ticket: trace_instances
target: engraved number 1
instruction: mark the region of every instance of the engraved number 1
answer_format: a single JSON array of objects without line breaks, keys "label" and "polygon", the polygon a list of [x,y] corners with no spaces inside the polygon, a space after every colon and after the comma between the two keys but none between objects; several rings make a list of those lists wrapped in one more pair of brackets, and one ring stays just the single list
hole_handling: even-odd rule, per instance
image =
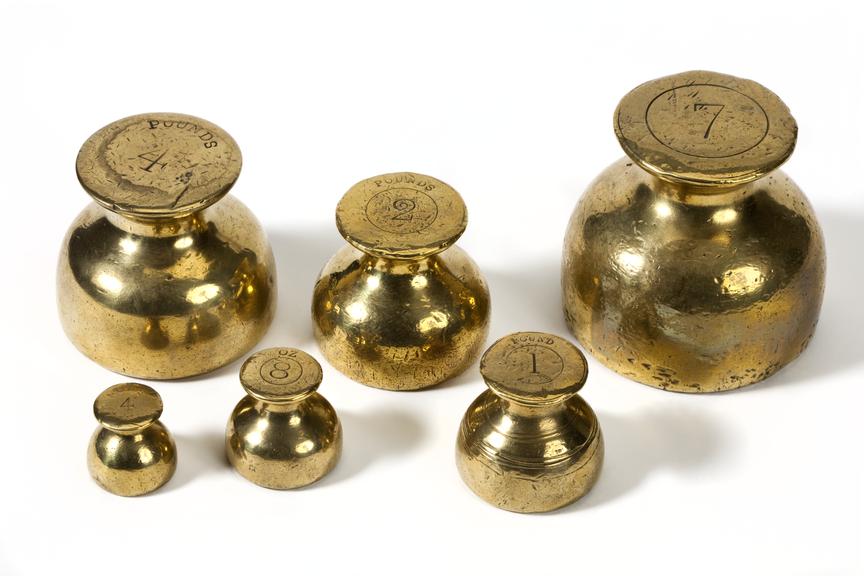
[{"label": "engraved number 1", "polygon": [[536,353],[532,352],[530,354],[532,358],[532,373],[536,374],[538,373],[537,366],[537,358]]},{"label": "engraved number 1", "polygon": [[726,106],[722,104],[716,104],[694,103],[693,107],[694,111],[698,111],[712,107],[718,108],[712,119],[708,125],[703,137],[704,139],[708,139],[711,129],[717,118]]}]

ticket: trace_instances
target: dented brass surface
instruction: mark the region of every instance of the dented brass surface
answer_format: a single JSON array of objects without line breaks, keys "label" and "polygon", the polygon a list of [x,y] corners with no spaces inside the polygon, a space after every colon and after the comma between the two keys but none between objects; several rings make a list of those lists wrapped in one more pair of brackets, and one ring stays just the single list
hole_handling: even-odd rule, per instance
[{"label": "dented brass surface", "polygon": [[437,179],[411,172],[380,175],[358,183],[344,195],[337,209],[337,227],[348,242],[324,267],[314,288],[312,311],[316,338],[327,361],[352,379],[374,387],[392,390],[414,390],[436,385],[464,371],[479,356],[488,333],[490,302],[487,284],[473,260],[454,244],[464,231],[468,220],[465,206],[457,191]]},{"label": "dented brass surface", "polygon": [[615,371],[650,386],[681,392],[711,392],[739,388],[765,379],[799,355],[811,340],[818,319],[824,289],[825,255],[823,236],[811,206],[796,184],[777,168],[793,151],[798,128],[788,109],[773,93],[752,81],[697,70],[645,83],[623,98],[615,115],[615,131],[628,157],[611,165],[587,188],[572,215],[564,243],[562,274],[565,314],[570,329],[585,349]]},{"label": "dented brass surface", "polygon": [[335,411],[328,401],[316,391],[322,379],[321,366],[314,358],[302,351],[291,348],[271,348],[254,353],[241,367],[240,380],[247,394],[237,405],[231,415],[226,430],[226,449],[228,460],[241,475],[256,484],[273,489],[288,489],[302,487],[321,479],[336,466],[342,452],[342,427]]},{"label": "dented brass surface", "polygon": [[132,376],[155,379],[181,378],[208,372],[237,359],[258,342],[271,323],[276,300],[275,267],[269,242],[254,215],[228,193],[240,173],[241,157],[236,144],[226,132],[204,120],[180,114],[153,113],[122,119],[93,134],[82,147],[77,160],[78,179],[94,200],[72,224],[62,245],[57,274],[57,295],[61,321],[69,338],[80,351],[108,369]]},{"label": "dented brass surface", "polygon": [[88,468],[93,479],[107,491],[123,496],[138,496],[154,491],[170,480],[176,469],[177,460],[175,442],[166,427],[158,420],[162,412],[162,401],[157,392],[151,388],[142,384],[128,383],[111,386],[100,394],[94,402],[94,414],[100,423],[89,443],[87,457]]},{"label": "dented brass surface", "polygon": [[604,443],[600,427],[592,408],[577,394],[586,381],[588,370],[584,356],[573,344],[558,336],[536,332],[520,332],[503,337],[488,349],[481,360],[480,371],[489,388],[472,403],[463,417],[456,443],[456,463],[463,480],[480,497],[499,508],[516,512],[545,512],[565,506],[586,494],[598,480],[603,461]]}]

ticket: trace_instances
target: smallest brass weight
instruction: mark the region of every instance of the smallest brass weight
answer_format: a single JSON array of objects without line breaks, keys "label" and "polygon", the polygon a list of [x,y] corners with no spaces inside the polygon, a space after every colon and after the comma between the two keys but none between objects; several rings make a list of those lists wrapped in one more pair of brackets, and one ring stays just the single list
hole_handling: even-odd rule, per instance
[{"label": "smallest brass weight", "polygon": [[259,352],[247,359],[241,368],[240,381],[247,394],[237,405],[231,415],[226,432],[226,449],[228,460],[241,475],[256,484],[273,489],[288,489],[301,487],[315,482],[332,470],[341,455],[342,443],[342,430],[337,414],[329,402],[316,391],[322,380],[322,367],[313,357],[302,351],[291,348],[270,348]]},{"label": "smallest brass weight", "polygon": [[91,475],[98,484],[108,491],[121,496],[138,496],[154,491],[167,482],[174,474],[176,467],[176,449],[174,441],[167,429],[159,420],[163,407],[159,394],[149,386],[133,383],[113,385],[101,393],[94,402],[94,413],[100,424],[92,436],[88,450],[88,467]]},{"label": "smallest brass weight", "polygon": [[583,355],[574,345],[560,337],[540,332],[519,332],[505,337],[493,344],[482,357],[480,371],[489,389],[481,394],[467,410],[458,433],[456,451],[457,466],[464,481],[477,495],[497,507],[514,512],[545,512],[565,506],[586,494],[597,481],[603,463],[604,445],[598,420],[589,405],[577,394],[587,378],[587,364]]}]

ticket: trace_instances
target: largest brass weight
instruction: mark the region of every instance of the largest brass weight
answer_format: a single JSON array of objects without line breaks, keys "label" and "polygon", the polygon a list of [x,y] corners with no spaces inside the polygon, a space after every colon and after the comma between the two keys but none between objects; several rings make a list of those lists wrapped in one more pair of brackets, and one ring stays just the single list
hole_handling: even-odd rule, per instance
[{"label": "largest brass weight", "polygon": [[776,95],[755,82],[712,72],[696,71],[666,77],[641,85],[623,98],[615,114],[615,131],[627,157],[611,165],[588,187],[573,213],[564,244],[562,279],[566,323],[582,345],[607,366],[634,380],[663,389],[684,392],[711,392],[740,388],[770,376],[802,353],[813,335],[822,302],[825,270],[824,239],[809,202],[795,183],[778,168],[794,150],[798,128],[787,107]]}]

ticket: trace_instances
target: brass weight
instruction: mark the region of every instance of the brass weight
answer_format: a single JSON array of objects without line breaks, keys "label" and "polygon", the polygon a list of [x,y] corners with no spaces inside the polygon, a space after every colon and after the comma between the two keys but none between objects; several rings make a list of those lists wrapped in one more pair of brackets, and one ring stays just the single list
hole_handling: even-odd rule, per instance
[{"label": "brass weight", "polygon": [[241,154],[235,142],[224,130],[202,119],[178,114],[155,113],[129,117],[110,124],[92,135],[81,148],[76,165],[79,181],[94,200],[73,222],[63,243],[57,273],[57,293],[61,322],[69,338],[81,352],[105,367],[123,374],[155,379],[179,378],[208,372],[237,359],[258,342],[271,323],[275,305],[275,268],[270,246],[258,221],[242,203],[227,194],[240,174]]},{"label": "brass weight", "polygon": [[812,209],[802,191],[779,168],[796,146],[797,124],[779,97],[755,82],[712,72],[694,71],[643,83],[623,98],[614,115],[615,132],[627,157],[611,165],[586,189],[571,218],[564,244],[562,275],[564,309],[569,328],[586,350],[618,373],[653,387],[682,392],[711,392],[738,388],[763,380],[801,354],[815,331],[823,295],[825,268],[824,239]]},{"label": "brass weight", "polygon": [[342,451],[342,428],[336,412],[327,400],[316,391],[322,379],[321,366],[314,358],[302,351],[291,348],[271,348],[256,353],[246,360],[241,369],[240,381],[247,394],[237,405],[231,415],[226,430],[226,449],[228,458],[234,468],[247,479],[261,486],[274,489],[289,489],[305,486],[325,476],[337,463]]},{"label": "brass weight", "polygon": [[492,345],[481,358],[480,371],[489,388],[478,397],[467,410],[461,424],[456,443],[456,463],[463,480],[477,495],[497,507],[514,512],[542,512],[557,509],[578,499],[588,492],[598,479],[603,462],[604,444],[600,426],[592,409],[577,393],[586,381],[588,370],[584,356],[573,344],[557,336],[535,332],[520,332],[504,337]]},{"label": "brass weight", "polygon": [[336,213],[337,227],[348,243],[325,265],[314,288],[312,311],[316,338],[326,359],[347,376],[366,385],[391,390],[414,390],[436,385],[464,371],[479,356],[488,333],[490,306],[488,287],[477,266],[465,252],[453,245],[465,230],[468,218],[463,200],[454,189],[437,179],[414,173],[393,173],[369,178],[353,186],[340,201]]},{"label": "brass weight", "polygon": [[107,491],[123,496],[138,496],[154,491],[167,482],[176,470],[177,460],[175,442],[166,427],[158,420],[163,410],[161,398],[155,390],[143,384],[128,383],[111,386],[100,394],[94,402],[94,413],[100,424],[90,440],[87,457],[88,468],[95,481]]}]

